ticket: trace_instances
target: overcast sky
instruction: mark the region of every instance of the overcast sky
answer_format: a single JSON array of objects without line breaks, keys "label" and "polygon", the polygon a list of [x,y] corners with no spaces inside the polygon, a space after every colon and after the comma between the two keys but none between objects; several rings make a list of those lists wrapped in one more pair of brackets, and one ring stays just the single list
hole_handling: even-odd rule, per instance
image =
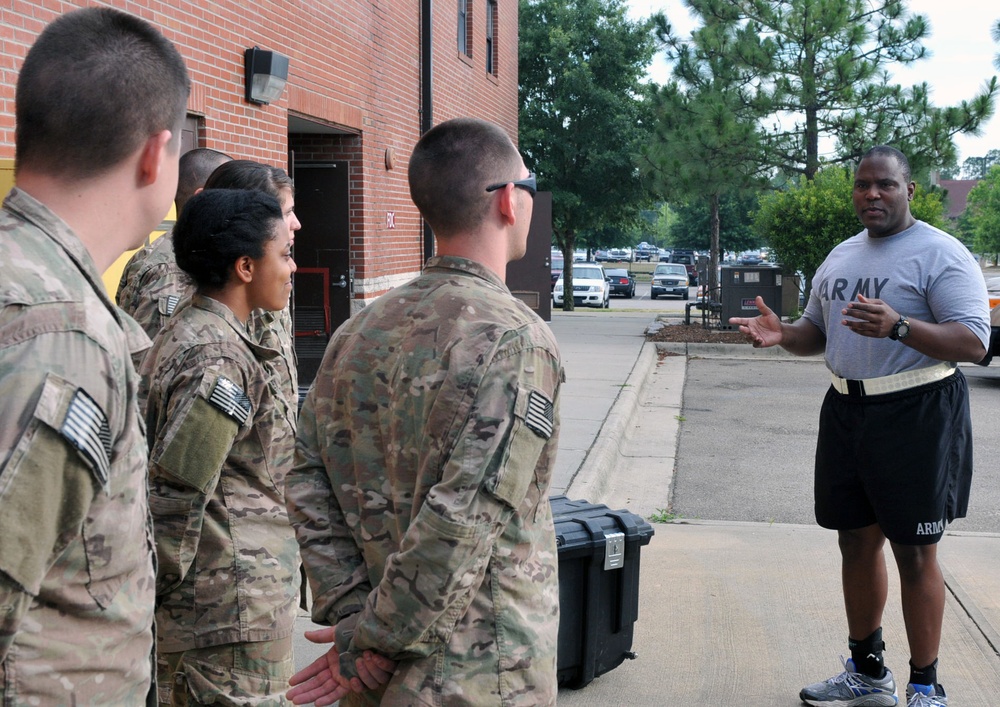
[{"label": "overcast sky", "polygon": [[[1000,16],[1000,4],[984,0],[961,0],[957,3],[938,0],[908,0],[906,6],[910,12],[924,15],[930,22],[930,35],[924,42],[930,57],[893,72],[899,84],[907,87],[926,81],[931,89],[931,99],[935,106],[954,105],[973,96],[989,78],[999,73],[993,65],[993,60],[1000,48],[992,39],[989,28]],[[677,30],[686,34],[695,26],[681,0],[627,0],[632,18],[644,17],[662,9]],[[980,137],[958,136],[955,141],[960,153],[959,164],[967,157],[984,155],[989,149],[1000,149],[1000,115],[994,115],[984,126]],[[665,82],[671,73],[661,54],[654,62],[650,70],[651,77],[659,83]],[[1000,114],[1000,100],[996,111]]]}]

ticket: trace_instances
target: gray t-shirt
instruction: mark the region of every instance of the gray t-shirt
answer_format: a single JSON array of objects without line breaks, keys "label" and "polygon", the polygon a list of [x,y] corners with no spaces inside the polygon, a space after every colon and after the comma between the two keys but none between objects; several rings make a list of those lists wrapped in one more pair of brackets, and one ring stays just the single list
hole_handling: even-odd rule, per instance
[{"label": "gray t-shirt", "polygon": [[816,272],[804,317],[823,331],[827,338],[825,356],[828,368],[838,376],[853,379],[874,378],[935,365],[938,361],[890,338],[871,338],[856,334],[841,323],[846,318],[841,311],[860,294],[868,298],[881,299],[899,313],[913,319],[932,323],[962,322],[987,346],[990,335],[988,303],[984,277],[968,249],[954,237],[921,221],[892,237],[869,238],[866,230],[836,246]]}]

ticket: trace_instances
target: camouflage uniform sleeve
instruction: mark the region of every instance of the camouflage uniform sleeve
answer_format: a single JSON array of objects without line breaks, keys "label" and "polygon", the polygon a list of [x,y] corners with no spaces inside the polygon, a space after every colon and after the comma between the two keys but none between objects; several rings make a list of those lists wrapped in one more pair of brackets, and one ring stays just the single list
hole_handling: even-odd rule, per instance
[{"label": "camouflage uniform sleeve", "polygon": [[455,423],[462,427],[441,471],[440,481],[433,487],[401,541],[399,551],[388,558],[383,578],[367,599],[348,650],[341,653],[341,671],[351,675],[354,660],[367,648],[397,660],[429,655],[449,641],[452,632],[482,584],[492,556],[495,541],[525,499],[530,484],[539,482],[536,467],[546,442],[554,433],[554,405],[562,370],[556,355],[544,347],[532,346],[519,337],[503,345],[483,373],[480,384],[471,388],[469,414]]},{"label": "camouflage uniform sleeve", "polygon": [[153,518],[158,561],[157,576],[157,595],[161,596],[181,584],[197,553],[206,506],[215,492],[223,465],[240,431],[249,427],[253,418],[252,406],[245,392],[246,380],[238,363],[227,359],[214,359],[211,367],[195,367],[182,370],[167,386],[168,393],[161,399],[150,455],[149,507]]},{"label": "camouflage uniform sleeve", "polygon": [[360,610],[372,588],[361,552],[353,540],[346,518],[338,505],[323,461],[318,449],[314,395],[310,393],[302,408],[298,429],[294,467],[286,477],[285,493],[289,519],[295,531],[314,602],[312,608],[313,622],[334,626],[344,617]]},{"label": "camouflage uniform sleeve", "polygon": [[[56,558],[79,536],[95,494],[108,487],[111,451],[117,431],[110,428],[106,397],[92,398],[86,389],[53,372],[40,372],[49,364],[39,361],[38,349],[24,349],[24,356],[14,356],[0,362],[0,400],[5,401],[0,412],[0,563],[0,662],[4,659],[24,615]],[[79,354],[76,363],[84,370],[107,372],[107,362],[95,347],[80,347],[63,337],[58,344]]]},{"label": "camouflage uniform sleeve", "polygon": [[131,278],[119,291],[117,297],[119,306],[140,324],[150,339],[154,339],[181,299],[176,293],[184,291],[182,285],[171,272],[167,264],[158,264],[144,269]]},{"label": "camouflage uniform sleeve", "polygon": [[118,306],[125,309],[123,302],[128,300],[133,290],[129,285],[135,274],[141,261],[142,247],[133,254],[124,267],[115,294],[115,301]]}]

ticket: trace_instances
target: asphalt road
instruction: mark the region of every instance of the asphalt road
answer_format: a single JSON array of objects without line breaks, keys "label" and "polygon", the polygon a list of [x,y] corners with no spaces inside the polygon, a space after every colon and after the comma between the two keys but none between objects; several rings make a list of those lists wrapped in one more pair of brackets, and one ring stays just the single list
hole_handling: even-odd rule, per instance
[{"label": "asphalt road", "polygon": [[[820,403],[829,383],[828,372],[821,360],[803,359],[752,360],[689,358],[687,368],[671,510],[682,517],[698,519],[813,524],[812,473]],[[949,526],[956,530],[1000,533],[1000,437],[997,433],[1000,416],[1000,363],[987,368],[963,366],[962,371],[969,378],[976,466],[968,517]]]}]

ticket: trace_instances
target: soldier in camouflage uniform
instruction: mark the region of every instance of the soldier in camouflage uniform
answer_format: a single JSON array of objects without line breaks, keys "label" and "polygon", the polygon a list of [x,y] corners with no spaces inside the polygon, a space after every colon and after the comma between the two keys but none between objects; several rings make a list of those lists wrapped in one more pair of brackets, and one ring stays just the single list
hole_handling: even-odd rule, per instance
[{"label": "soldier in camouflage uniform", "polygon": [[280,705],[293,669],[291,638],[298,596],[298,547],[284,507],[284,482],[294,451],[294,426],[276,379],[263,365],[281,356],[279,352],[259,345],[245,327],[253,309],[279,310],[287,305],[294,269],[289,235],[278,201],[265,193],[240,190],[206,190],[189,200],[173,231],[177,262],[196,284],[196,293],[181,305],[158,336],[143,365],[143,389],[150,456],[149,486],[158,560],[156,587],[160,704],[176,706],[209,704]]},{"label": "soldier in camouflage uniform", "polygon": [[[186,274],[177,266],[171,233],[166,233],[148,246],[137,252],[125,267],[118,288],[117,300],[120,306],[136,320],[153,340],[182,301],[194,293],[194,285]],[[274,196],[282,203],[284,218],[294,244],[294,233],[302,227],[294,212],[294,193],[291,179],[283,170],[247,160],[238,160],[234,168],[216,169],[232,163],[231,158],[215,150],[195,149],[181,156],[181,173],[175,204],[178,217],[186,203],[197,191],[207,185],[211,188],[241,188],[261,190]],[[284,400],[295,416],[298,396],[297,367],[293,341],[293,326],[289,309],[278,312],[256,311],[252,314],[249,330],[258,342],[269,348],[277,348],[283,355],[269,364],[271,372],[279,377]],[[137,368],[141,368],[144,352],[133,359]],[[216,171],[220,172],[213,181],[209,181]]]},{"label": "soldier in camouflage uniform", "polygon": [[[266,362],[265,367],[278,378],[277,385],[283,393],[283,403],[288,407],[288,416],[294,423],[298,408],[297,368],[293,340],[293,325],[288,307],[279,311],[255,310],[248,324],[249,331],[256,341],[266,347],[279,350],[281,356]],[[289,231],[290,243],[294,245],[295,232],[302,227],[294,212],[294,190],[292,181],[285,171],[279,168],[248,160],[235,160],[222,165],[214,171],[206,182],[206,188],[217,189],[247,189],[264,192],[278,199]]]},{"label": "soldier in camouflage uniform", "polygon": [[[335,332],[301,413],[295,466],[287,481],[286,496],[314,597],[313,620],[334,627],[313,633],[310,640],[335,642],[329,653],[293,677],[289,696],[298,704],[340,698],[342,705],[554,705],[557,691],[558,558],[548,493],[557,440],[557,399],[564,373],[555,341],[546,323],[510,293],[504,283],[507,262],[524,256],[535,186],[511,140],[498,126],[480,120],[458,119],[434,127],[417,144],[409,165],[410,195],[436,234],[439,256],[428,261],[424,274],[373,303]],[[396,662],[394,671],[367,677],[356,661],[370,651]]]},{"label": "soldier in camouflage uniform", "polygon": [[100,273],[125,251],[137,247],[168,210],[176,185],[182,121],[188,94],[187,72],[178,51],[148,23],[116,10],[91,8],[62,15],[43,31],[22,64],[16,95],[16,185],[0,210],[0,471],[0,703],[6,705],[142,705],[152,694],[153,545],[146,496],[146,453],[136,401],[137,378],[129,354],[148,347],[149,339],[105,294]]},{"label": "soldier in camouflage uniform", "polygon": [[[159,238],[135,253],[124,268],[117,292],[116,299],[119,306],[137,321],[152,340],[179,303],[193,292],[193,285],[186,274],[177,266],[173,251],[171,232],[167,231]],[[187,201],[202,188],[214,169],[231,158],[222,152],[205,148],[196,148],[185,153],[180,160],[178,185],[174,200],[176,215],[180,214]],[[141,363],[141,357],[135,362],[138,367]]]}]

